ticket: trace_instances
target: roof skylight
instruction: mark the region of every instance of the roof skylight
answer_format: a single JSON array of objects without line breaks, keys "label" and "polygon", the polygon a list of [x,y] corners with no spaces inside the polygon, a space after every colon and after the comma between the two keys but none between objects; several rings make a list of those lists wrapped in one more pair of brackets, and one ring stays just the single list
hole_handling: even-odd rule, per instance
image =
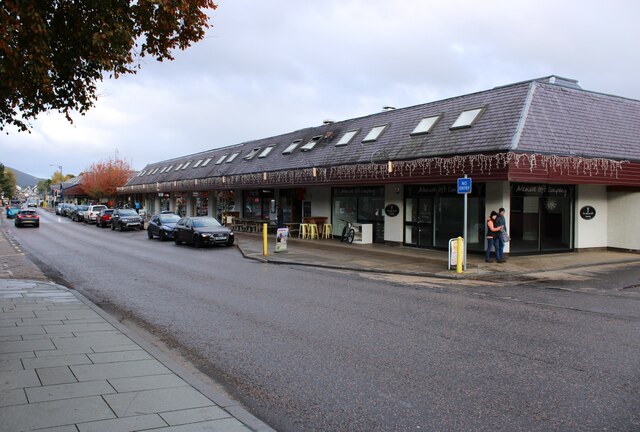
[{"label": "roof skylight", "polygon": [[385,129],[386,129],[387,125],[382,125],[372,128],[371,130],[367,135],[362,141],[363,142],[369,142],[376,141]]},{"label": "roof skylight", "polygon": [[183,170],[187,168],[191,163],[191,161],[187,161],[182,167]]},{"label": "roof skylight", "polygon": [[264,158],[272,151],[275,146],[276,145],[272,145],[267,147],[258,155],[258,158]]},{"label": "roof skylight", "polygon": [[302,151],[308,151],[312,150],[315,146],[323,137],[322,135],[318,135],[320,136],[315,136],[311,138],[309,142],[304,145],[299,149]]},{"label": "roof skylight", "polygon": [[294,141],[290,144],[290,145],[286,147],[282,154],[291,154],[298,146],[302,141],[303,140],[299,139]]},{"label": "roof skylight", "polygon": [[245,160],[249,160],[253,159],[256,155],[261,149],[260,147],[257,147],[252,150],[245,156],[244,157]]},{"label": "roof skylight", "polygon": [[411,133],[411,135],[427,134],[432,130],[438,121],[442,116],[440,113],[439,115],[428,117],[422,119]]},{"label": "roof skylight", "polygon": [[193,168],[197,168],[203,161],[203,159],[198,160],[194,165]]},{"label": "roof skylight", "polygon": [[221,156],[220,157],[215,163],[216,165],[220,164],[224,162],[228,155],[226,154]]},{"label": "roof skylight", "polygon": [[335,145],[336,146],[343,146],[348,144],[352,139],[359,131],[360,130],[352,130],[354,131],[349,131],[344,134],[341,138]]},{"label": "roof skylight", "polygon": [[229,163],[236,159],[240,152],[237,152],[232,154],[227,158],[226,163]]},{"label": "roof skylight", "polygon": [[177,171],[182,167],[182,163],[181,163],[177,165],[175,169],[175,171]]},{"label": "roof skylight", "polygon": [[160,170],[160,174],[164,173],[167,167],[165,166]]},{"label": "roof skylight", "polygon": [[152,174],[156,174],[159,169],[159,168],[160,167],[156,168],[153,170]]},{"label": "roof skylight", "polygon": [[147,170],[145,170],[141,171],[138,175],[138,177],[143,176],[145,175],[146,171]]},{"label": "roof skylight", "polygon": [[167,168],[166,172],[169,172],[173,167],[173,165],[171,165]]},{"label": "roof skylight", "polygon": [[204,167],[208,165],[208,163],[213,159],[210,157],[208,158],[206,158],[202,164],[201,167]]},{"label": "roof skylight", "polygon": [[463,128],[470,127],[474,125],[482,112],[486,109],[484,107],[468,110],[463,111],[449,129]]}]

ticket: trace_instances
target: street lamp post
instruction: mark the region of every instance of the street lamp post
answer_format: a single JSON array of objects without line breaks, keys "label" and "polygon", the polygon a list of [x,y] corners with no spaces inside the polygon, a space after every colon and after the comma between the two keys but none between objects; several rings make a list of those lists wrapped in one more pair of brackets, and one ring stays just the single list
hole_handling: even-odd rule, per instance
[{"label": "street lamp post", "polygon": [[49,166],[56,166],[59,168],[60,172],[60,178],[61,176],[60,183],[60,203],[63,203],[64,201],[63,184],[63,180],[62,165],[49,164],[51,165]]}]

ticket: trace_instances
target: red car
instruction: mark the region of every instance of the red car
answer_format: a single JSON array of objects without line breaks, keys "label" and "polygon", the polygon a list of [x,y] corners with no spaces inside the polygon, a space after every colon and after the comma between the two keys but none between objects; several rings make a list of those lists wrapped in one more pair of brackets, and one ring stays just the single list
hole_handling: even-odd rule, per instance
[{"label": "red car", "polygon": [[112,216],[114,210],[112,209],[102,209],[96,219],[96,227],[104,228],[105,227],[110,225]]}]

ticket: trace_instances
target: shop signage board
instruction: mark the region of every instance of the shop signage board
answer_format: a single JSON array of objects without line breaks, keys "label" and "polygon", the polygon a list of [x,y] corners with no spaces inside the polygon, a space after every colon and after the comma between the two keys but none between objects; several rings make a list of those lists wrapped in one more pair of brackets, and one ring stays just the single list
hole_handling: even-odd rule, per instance
[{"label": "shop signage board", "polygon": [[580,209],[580,215],[582,219],[586,220],[590,220],[594,218],[596,214],[596,211],[594,207],[590,206],[585,206]]},{"label": "shop signage board", "polygon": [[394,217],[398,215],[400,211],[399,207],[395,204],[390,204],[385,207],[385,214],[390,217]]},{"label": "shop signage board", "polygon": [[282,252],[286,252],[287,250],[287,240],[289,232],[289,228],[278,228],[277,230],[276,237],[276,241],[275,252],[277,253]]}]

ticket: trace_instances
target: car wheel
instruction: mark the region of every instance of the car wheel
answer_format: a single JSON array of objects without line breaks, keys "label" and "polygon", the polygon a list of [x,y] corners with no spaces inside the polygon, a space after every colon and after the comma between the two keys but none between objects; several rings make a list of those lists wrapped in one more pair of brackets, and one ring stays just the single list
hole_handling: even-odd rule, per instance
[{"label": "car wheel", "polygon": [[39,223],[36,223],[35,226],[37,228],[39,228]]},{"label": "car wheel", "polygon": [[113,222],[111,225],[111,230],[115,230],[115,225]]},{"label": "car wheel", "polygon": [[167,239],[165,232],[161,230],[159,234],[159,237],[161,241],[166,241]]},{"label": "car wheel", "polygon": [[193,246],[196,248],[200,248],[203,246],[201,237],[197,236],[194,236],[193,241]]},{"label": "car wheel", "polygon": [[174,241],[175,245],[180,245],[181,243],[180,239],[179,241],[177,237],[178,236],[174,236]]},{"label": "car wheel", "polygon": [[234,242],[234,239],[232,238],[228,240],[226,244],[226,246],[230,246],[229,247],[233,246]]},{"label": "car wheel", "polygon": [[153,234],[152,234],[151,230],[147,230],[147,236],[149,240],[150,238],[150,240],[154,238]]}]

